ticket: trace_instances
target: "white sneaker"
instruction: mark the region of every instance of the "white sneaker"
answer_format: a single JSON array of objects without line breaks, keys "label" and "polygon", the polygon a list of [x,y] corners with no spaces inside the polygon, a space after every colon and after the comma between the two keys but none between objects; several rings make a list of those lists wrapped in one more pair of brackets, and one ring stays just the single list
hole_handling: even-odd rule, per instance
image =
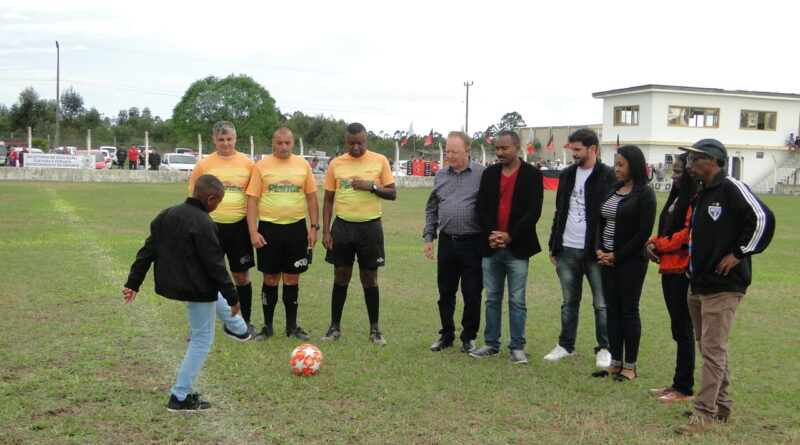
[{"label": "white sneaker", "polygon": [[543,357],[544,360],[551,361],[557,361],[570,356],[574,354],[569,352],[566,349],[559,345],[557,345],[553,350]]},{"label": "white sneaker", "polygon": [[599,368],[606,368],[610,366],[611,362],[611,356],[610,352],[606,349],[600,349],[596,355],[596,366]]}]

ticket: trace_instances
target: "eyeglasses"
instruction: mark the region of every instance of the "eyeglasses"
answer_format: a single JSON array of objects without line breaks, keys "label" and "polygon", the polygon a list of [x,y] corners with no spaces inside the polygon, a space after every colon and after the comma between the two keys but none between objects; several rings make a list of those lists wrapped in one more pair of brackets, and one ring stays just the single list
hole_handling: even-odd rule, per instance
[{"label": "eyeglasses", "polygon": [[696,155],[692,154],[687,156],[687,161],[689,162],[693,162],[704,159],[708,159],[711,157],[710,156],[703,154]]}]

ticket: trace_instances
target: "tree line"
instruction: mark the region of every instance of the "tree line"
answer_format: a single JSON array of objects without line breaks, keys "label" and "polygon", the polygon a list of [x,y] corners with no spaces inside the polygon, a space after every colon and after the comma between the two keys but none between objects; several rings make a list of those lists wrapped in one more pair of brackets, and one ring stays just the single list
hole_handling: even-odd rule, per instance
[{"label": "tree line", "polygon": [[[79,92],[70,87],[61,94],[59,121],[59,145],[85,147],[87,130],[92,130],[92,146],[109,145],[140,145],[144,143],[144,133],[148,132],[150,144],[170,152],[175,147],[197,147],[197,133],[202,136],[205,152],[213,146],[210,139],[210,131],[215,121],[228,120],[236,124],[240,150],[247,151],[249,136],[253,136],[257,153],[269,152],[269,140],[274,129],[282,125],[291,128],[296,137],[302,137],[306,151],[319,150],[331,154],[344,151],[343,135],[347,122],[324,114],[311,115],[298,111],[284,114],[266,89],[249,76],[233,74],[224,78],[210,76],[195,82],[189,87],[167,120],[154,115],[148,107],[141,109],[134,107],[121,110],[114,117],[104,116],[94,107],[88,108]],[[0,103],[0,138],[26,140],[28,127],[32,127],[32,146],[45,149],[55,146],[56,100],[42,98],[34,88],[26,87],[19,95],[17,102],[9,106]],[[433,143],[425,148],[424,143],[429,134],[412,135],[401,149],[401,158],[423,157],[438,158],[438,145],[444,146],[446,135],[433,131]],[[473,134],[475,149],[479,150],[484,140],[502,130],[526,126],[524,120],[516,111],[502,116],[499,122]],[[391,133],[369,131],[369,148],[394,158],[395,142],[406,138],[407,131],[398,130]]]}]

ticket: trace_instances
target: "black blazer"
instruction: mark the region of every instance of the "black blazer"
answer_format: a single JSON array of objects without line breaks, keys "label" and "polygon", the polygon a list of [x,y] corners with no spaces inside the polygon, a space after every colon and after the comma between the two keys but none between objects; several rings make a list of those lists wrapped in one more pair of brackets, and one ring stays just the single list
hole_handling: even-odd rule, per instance
[{"label": "black blazer", "polygon": [[[543,196],[543,184],[542,175],[539,169],[523,161],[517,174],[517,178],[512,198],[508,233],[512,240],[508,247],[515,258],[526,259],[541,251],[540,245],[536,231],[536,224],[541,216]],[[482,241],[479,248],[479,252],[483,257],[491,256],[495,250],[489,247],[488,238],[492,231],[497,230],[497,222],[500,188],[500,176],[502,172],[502,164],[498,163],[487,168],[482,176],[476,201],[476,214],[482,229]]]},{"label": "black blazer", "polygon": [[[651,235],[654,225],[656,210],[656,198],[653,189],[648,185],[635,186],[631,192],[622,197],[617,207],[613,246],[613,251],[615,262],[620,262],[633,257],[645,257],[644,247]],[[600,215],[595,238],[595,245],[597,250],[603,250],[603,233],[607,220]],[[622,183],[617,183],[605,195],[600,204],[601,208],[604,202],[622,187]]]}]

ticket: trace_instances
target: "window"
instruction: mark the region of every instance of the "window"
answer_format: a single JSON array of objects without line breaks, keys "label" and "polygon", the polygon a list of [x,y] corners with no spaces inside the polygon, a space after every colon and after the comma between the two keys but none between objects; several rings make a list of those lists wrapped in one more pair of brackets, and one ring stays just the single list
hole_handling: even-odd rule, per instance
[{"label": "window", "polygon": [[756,154],[756,158],[759,159],[763,159],[764,157],[764,152],[757,152]]},{"label": "window", "polygon": [[777,113],[764,111],[742,110],[740,116],[740,129],[769,130],[776,130]]},{"label": "window", "polygon": [[685,107],[681,106],[669,106],[668,111],[668,126],[690,127],[703,128],[718,128],[720,111],[718,108]]},{"label": "window", "polygon": [[622,106],[620,107],[614,107],[614,126],[639,126],[639,106]]}]

